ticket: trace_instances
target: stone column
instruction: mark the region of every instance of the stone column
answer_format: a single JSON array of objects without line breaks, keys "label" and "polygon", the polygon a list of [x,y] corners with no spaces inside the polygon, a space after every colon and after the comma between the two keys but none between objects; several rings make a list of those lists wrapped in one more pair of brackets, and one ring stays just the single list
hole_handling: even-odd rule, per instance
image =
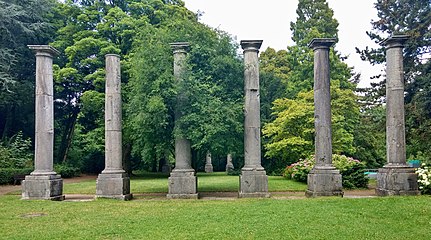
[{"label": "stone column", "polygon": [[47,45],[28,45],[36,54],[36,83],[35,116],[35,156],[34,163],[35,169],[30,175],[26,176],[22,184],[22,199],[35,199],[58,200],[63,200],[63,182],[61,178],[53,169],[53,156],[54,134],[54,109],[53,96],[54,92],[53,87],[53,57],[60,53],[54,48]]},{"label": "stone column", "polygon": [[123,200],[128,200],[132,198],[130,191],[130,179],[127,173],[123,170],[122,159],[122,111],[121,88],[121,79],[120,56],[113,54],[107,54],[105,57],[106,62],[105,93],[105,169],[98,176],[96,186],[96,197],[101,198],[111,198]]},{"label": "stone column", "polygon": [[335,43],[335,39],[329,38],[323,38],[321,39],[314,39],[309,43],[309,47],[313,49],[314,53],[314,95],[315,117],[315,155],[316,163],[314,167],[308,175],[308,188],[305,195],[309,197],[326,196],[343,196],[342,185],[342,177],[338,170],[332,164],[332,138],[331,115],[330,77],[329,56],[330,47]]},{"label": "stone column", "polygon": [[[197,189],[197,177],[195,176],[195,172],[191,165],[191,142],[184,136],[176,136],[175,141],[175,167],[172,171],[169,178],[169,191],[166,198],[189,198],[196,199],[198,198]],[[188,43],[184,42],[179,42],[170,44],[173,50],[174,58],[174,77],[178,85],[181,85],[186,71],[186,62]],[[177,99],[177,103],[175,111],[175,127],[177,130],[181,130],[181,126],[179,126],[178,121],[181,117],[181,107],[186,100],[185,93],[181,92],[178,92]]]},{"label": "stone column", "polygon": [[213,172],[213,168],[211,154],[210,152],[207,152],[206,157],[205,172],[207,173],[211,173]]},{"label": "stone column", "polygon": [[414,169],[406,164],[405,133],[404,96],[403,58],[403,45],[409,36],[401,35],[395,35],[390,37],[383,42],[386,48],[386,60],[387,64],[386,75],[386,135],[387,163],[384,167],[379,169],[377,176],[377,183],[376,194],[380,196],[395,195],[415,195],[419,194],[417,180],[417,176]]},{"label": "stone column", "polygon": [[240,42],[241,46],[244,51],[244,63],[245,67],[244,74],[245,108],[244,112],[245,116],[244,125],[244,157],[245,164],[241,171],[239,197],[269,197],[268,188],[268,179],[265,171],[261,164],[261,141],[260,137],[261,133],[260,128],[260,106],[259,83],[259,68],[258,53],[262,43],[262,40],[244,40]]},{"label": "stone column", "polygon": [[228,154],[227,157],[226,172],[228,172],[234,170],[234,166],[232,160],[232,154]]}]

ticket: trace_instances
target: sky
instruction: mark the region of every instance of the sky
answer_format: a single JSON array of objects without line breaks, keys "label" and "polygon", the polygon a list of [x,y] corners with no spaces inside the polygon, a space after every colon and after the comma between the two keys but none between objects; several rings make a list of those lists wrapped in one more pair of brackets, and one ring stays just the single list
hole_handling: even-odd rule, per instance
[{"label": "sky", "polygon": [[[295,21],[296,17],[297,0],[184,0],[186,7],[193,12],[204,12],[199,21],[212,27],[223,30],[231,34],[238,43],[242,40],[263,40],[261,51],[265,50],[269,47],[280,50],[292,45],[290,26],[290,22]],[[334,10],[334,17],[339,21],[339,41],[335,49],[342,54],[350,57],[345,61],[349,66],[354,67],[355,72],[361,73],[361,80],[358,86],[363,87],[369,86],[370,81],[369,78],[381,72],[383,66],[372,66],[367,62],[362,61],[356,52],[355,47],[363,49],[367,46],[373,47],[377,47],[377,44],[370,40],[365,31],[371,31],[371,21],[377,19],[377,13],[372,4],[377,0],[327,0],[329,7]]]}]

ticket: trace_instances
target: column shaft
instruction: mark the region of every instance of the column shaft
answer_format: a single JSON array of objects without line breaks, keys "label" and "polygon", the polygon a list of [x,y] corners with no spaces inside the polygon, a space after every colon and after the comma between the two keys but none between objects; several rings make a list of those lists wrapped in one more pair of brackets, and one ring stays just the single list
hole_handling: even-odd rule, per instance
[{"label": "column shaft", "polygon": [[30,175],[26,176],[22,184],[22,199],[34,199],[61,200],[65,199],[62,193],[63,187],[63,182],[60,175],[57,175],[53,168],[54,131],[54,106],[53,97],[54,93],[53,84],[53,57],[59,53],[56,49],[46,45],[29,45],[28,47],[36,52],[36,67],[35,118],[35,156],[34,163],[35,169]]},{"label": "column shaft", "polygon": [[190,141],[184,134],[183,128],[180,124],[180,120],[182,116],[181,110],[188,100],[185,92],[183,92],[182,86],[187,68],[186,63],[187,51],[189,44],[185,42],[178,42],[176,43],[170,43],[173,50],[174,58],[174,77],[178,88],[177,103],[175,107],[175,127],[178,134],[175,138],[175,169],[170,173],[167,198],[179,198],[194,199],[198,198],[197,187],[197,179],[195,175],[195,172],[191,165],[191,161],[192,157],[191,152],[191,145]]},{"label": "column shaft", "polygon": [[241,40],[241,46],[244,51],[244,90],[245,94],[244,119],[244,162],[245,164],[241,171],[239,197],[269,197],[268,188],[268,179],[265,171],[261,164],[261,146],[260,113],[259,75],[259,66],[258,53],[262,43],[262,40]]},{"label": "column shaft", "polygon": [[105,57],[105,66],[106,70],[105,81],[105,169],[98,176],[96,184],[96,197],[101,198],[110,198],[122,200],[129,200],[133,197],[130,193],[130,178],[123,169],[122,154],[122,109],[121,86],[121,75],[120,56],[115,54],[107,54]]},{"label": "column shaft", "polygon": [[386,60],[387,64],[386,73],[386,135],[387,163],[384,167],[379,169],[377,176],[377,181],[376,194],[380,196],[395,195],[419,195],[417,177],[414,168],[409,167],[406,163],[405,134],[404,99],[403,53],[402,55],[403,44],[408,40],[408,36],[400,35],[395,35],[390,37],[383,42],[386,48]]},{"label": "column shaft", "polygon": [[121,87],[121,77],[120,56],[113,54],[108,54],[106,57],[106,71],[105,94],[105,168],[102,173],[124,173],[122,162],[122,110]]},{"label": "column shaft", "polygon": [[309,197],[326,196],[343,196],[342,187],[342,178],[339,172],[332,164],[332,138],[331,115],[330,77],[329,51],[331,46],[335,43],[335,39],[328,39],[313,39],[308,46],[314,50],[314,96],[315,118],[315,154],[316,164],[308,175],[307,182],[308,188],[305,195]]}]

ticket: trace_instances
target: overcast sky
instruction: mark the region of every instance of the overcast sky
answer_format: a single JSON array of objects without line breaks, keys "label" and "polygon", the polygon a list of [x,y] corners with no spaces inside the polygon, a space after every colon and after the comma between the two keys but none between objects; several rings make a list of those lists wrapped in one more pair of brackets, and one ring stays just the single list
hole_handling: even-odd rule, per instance
[{"label": "overcast sky", "polygon": [[[271,47],[277,50],[286,49],[286,47],[294,44],[291,39],[290,22],[296,20],[296,9],[298,0],[191,0],[184,0],[187,8],[194,12],[199,11],[204,13],[200,21],[214,28],[218,28],[227,32],[236,38],[237,42],[241,40],[251,40],[258,39],[263,40],[261,51],[264,51],[267,47]],[[371,20],[377,19],[377,12],[373,7],[373,3],[377,0],[327,0],[329,7],[333,9],[335,17],[339,23],[339,42],[335,48],[344,55],[348,55],[349,59],[346,61],[350,66],[355,67],[355,71],[362,74],[360,86],[369,86],[369,77],[381,72],[381,67],[374,67],[366,62],[361,61],[360,57],[355,51],[355,46],[362,49],[366,46],[377,46],[369,38],[365,32],[371,30]]]}]

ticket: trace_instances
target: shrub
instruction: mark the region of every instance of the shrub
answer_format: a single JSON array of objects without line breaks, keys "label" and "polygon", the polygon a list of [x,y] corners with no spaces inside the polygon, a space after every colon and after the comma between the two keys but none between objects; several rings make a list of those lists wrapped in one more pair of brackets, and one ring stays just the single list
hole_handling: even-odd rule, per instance
[{"label": "shrub", "polygon": [[[332,158],[334,167],[339,170],[342,176],[343,186],[345,188],[351,189],[354,188],[366,188],[368,184],[368,178],[364,175],[365,164],[353,158],[342,155],[333,154]],[[290,165],[285,169],[284,176],[286,178],[301,182],[307,182],[307,178],[308,174],[315,165],[315,159],[314,155],[309,158]]]},{"label": "shrub", "polygon": [[0,143],[0,168],[14,168],[18,169],[21,168],[28,168],[32,167],[32,163],[33,155],[31,149],[31,139],[24,139],[22,132],[18,132],[17,134],[9,139],[7,139]]},{"label": "shrub", "polygon": [[67,165],[68,164],[59,164],[54,166],[54,170],[55,170],[57,174],[60,174],[62,178],[70,178],[74,177],[79,176],[81,172],[79,168]]},{"label": "shrub", "polygon": [[9,184],[13,183],[14,179],[13,180],[14,175],[26,175],[30,174],[33,170],[32,168],[23,168],[19,169],[13,168],[0,168],[0,184]]},{"label": "shrub", "polygon": [[431,194],[431,173],[430,164],[427,164],[423,163],[420,168],[417,169],[416,172],[418,174],[418,178],[419,190],[420,190],[422,194]]}]

